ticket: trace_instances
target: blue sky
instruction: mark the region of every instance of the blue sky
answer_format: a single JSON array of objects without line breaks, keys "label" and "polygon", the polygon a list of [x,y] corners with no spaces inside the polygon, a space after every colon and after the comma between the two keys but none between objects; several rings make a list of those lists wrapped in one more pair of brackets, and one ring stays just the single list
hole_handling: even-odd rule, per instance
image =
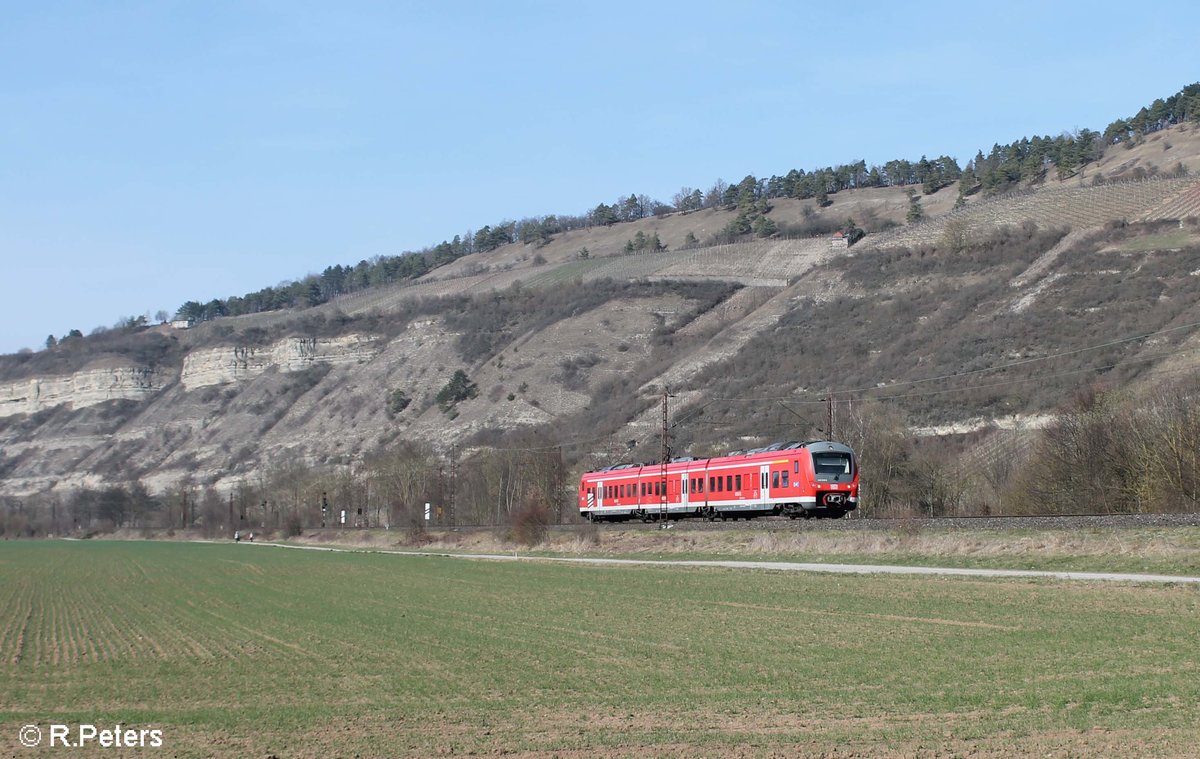
[{"label": "blue sky", "polygon": [[863,159],[869,163],[947,153],[965,163],[978,149],[1024,136],[1103,126],[1200,78],[1200,6],[1189,2],[1130,3],[838,3],[302,2],[24,2],[0,0],[0,256],[7,286],[0,302],[0,353],[41,347],[47,335],[111,324],[122,316],[175,310],[182,302],[241,294],[341,263],[422,247],[502,219],[550,213],[576,213],[635,191],[667,200],[682,186],[708,188],[718,176],[730,181]]}]

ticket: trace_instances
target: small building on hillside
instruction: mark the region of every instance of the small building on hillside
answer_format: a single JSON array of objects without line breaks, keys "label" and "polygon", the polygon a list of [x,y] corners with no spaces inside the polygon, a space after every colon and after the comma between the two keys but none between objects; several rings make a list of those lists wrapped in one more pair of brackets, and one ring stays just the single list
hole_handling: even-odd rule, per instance
[{"label": "small building on hillside", "polygon": [[846,250],[849,246],[849,239],[845,232],[840,229],[832,234],[830,241],[830,248],[835,251],[842,250]]}]

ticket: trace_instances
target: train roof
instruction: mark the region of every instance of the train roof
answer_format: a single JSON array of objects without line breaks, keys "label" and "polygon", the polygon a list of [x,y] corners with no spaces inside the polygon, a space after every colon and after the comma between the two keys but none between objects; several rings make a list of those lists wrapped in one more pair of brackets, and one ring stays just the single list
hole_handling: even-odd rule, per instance
[{"label": "train roof", "polygon": [[[823,440],[810,440],[806,441],[789,441],[779,442],[756,448],[739,450],[712,457],[702,457],[684,456],[672,458],[669,463],[674,464],[725,458],[760,455],[759,454],[798,450],[807,448],[848,453],[852,453],[852,449],[846,445],[835,441]],[[585,474],[596,474],[628,469],[657,468],[663,465],[658,462],[647,462],[645,463],[620,463],[587,472]]]}]

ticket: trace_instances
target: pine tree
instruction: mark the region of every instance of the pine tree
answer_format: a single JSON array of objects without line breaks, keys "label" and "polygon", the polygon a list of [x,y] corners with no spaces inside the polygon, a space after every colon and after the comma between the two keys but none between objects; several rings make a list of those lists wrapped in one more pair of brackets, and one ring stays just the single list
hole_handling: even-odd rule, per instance
[{"label": "pine tree", "polygon": [[464,371],[459,368],[434,399],[444,413],[449,413],[457,403],[478,396],[478,389],[476,384],[470,380]]},{"label": "pine tree", "polygon": [[914,192],[910,192],[909,199],[909,207],[906,216],[907,223],[912,224],[920,222],[924,217],[924,212],[921,203],[920,197]]},{"label": "pine tree", "polygon": [[768,217],[764,216],[758,216],[753,223],[753,230],[756,235],[761,238],[765,238],[770,237],[776,234],[778,230],[776,222]]}]

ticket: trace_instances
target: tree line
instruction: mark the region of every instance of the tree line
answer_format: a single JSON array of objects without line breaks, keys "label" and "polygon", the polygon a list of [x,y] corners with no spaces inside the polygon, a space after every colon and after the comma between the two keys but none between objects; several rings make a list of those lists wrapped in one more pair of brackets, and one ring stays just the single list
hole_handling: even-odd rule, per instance
[{"label": "tree line", "polygon": [[[317,529],[385,528],[420,539],[425,530],[467,525],[507,526],[517,541],[535,544],[547,524],[578,521],[575,494],[578,473],[596,459],[588,449],[546,446],[544,435],[527,429],[506,435],[507,447],[438,453],[425,444],[405,440],[350,467],[306,464],[298,458],[279,461],[251,480],[242,481],[225,493],[187,480],[156,494],[137,482],[0,500],[0,538],[95,533],[124,530],[153,532],[187,530],[213,537],[231,536],[234,529],[288,537]],[[986,458],[973,457],[958,436],[951,442],[913,436],[897,408],[876,402],[839,406],[836,436],[856,449],[864,485],[860,510],[864,516],[947,516],[996,514],[1127,513],[1200,512],[1200,414],[1194,401],[1200,384],[1190,379],[1163,383],[1143,393],[1086,385],[1058,413],[1056,421],[1029,440],[1017,440]]]},{"label": "tree line", "polygon": [[1102,133],[1087,129],[1059,135],[1026,137],[1004,145],[995,144],[986,154],[981,150],[962,167],[950,156],[912,160],[897,159],[870,166],[864,160],[809,170],[797,169],[765,178],[749,175],[735,185],[718,178],[706,191],[684,186],[666,203],[636,192],[577,215],[552,214],[498,222],[453,237],[429,248],[328,267],[322,273],[247,294],[205,302],[188,301],[179,308],[175,317],[199,322],[218,317],[319,305],[340,296],[380,285],[414,279],[462,257],[517,242],[542,247],[564,232],[596,226],[608,226],[671,213],[685,213],[708,209],[739,210],[739,218],[723,232],[725,237],[754,234],[768,237],[776,232],[766,222],[762,202],[778,198],[814,199],[823,206],[839,191],[875,187],[917,187],[927,196],[960,180],[960,203],[975,193],[991,194],[1010,190],[1021,184],[1043,182],[1052,167],[1060,180],[1073,175],[1086,165],[1099,159],[1109,145],[1132,144],[1150,133],[1187,121],[1200,121],[1200,85],[1192,84],[1166,99],[1159,98],[1133,116],[1114,120]]},{"label": "tree line", "polygon": [[[290,537],[312,529],[381,528],[405,533],[463,525],[509,526],[521,533],[517,539],[536,538],[540,528],[571,519],[568,503],[572,489],[561,449],[542,446],[529,449],[484,449],[440,456],[426,444],[407,441],[371,456],[353,468],[307,465],[298,460],[281,460],[253,480],[242,481],[225,493],[185,479],[160,493],[150,493],[139,481],[25,497],[0,499],[0,538],[133,531],[149,533],[188,531],[211,537],[231,537],[234,530]],[[520,439],[529,442],[536,438],[526,435]]]}]

